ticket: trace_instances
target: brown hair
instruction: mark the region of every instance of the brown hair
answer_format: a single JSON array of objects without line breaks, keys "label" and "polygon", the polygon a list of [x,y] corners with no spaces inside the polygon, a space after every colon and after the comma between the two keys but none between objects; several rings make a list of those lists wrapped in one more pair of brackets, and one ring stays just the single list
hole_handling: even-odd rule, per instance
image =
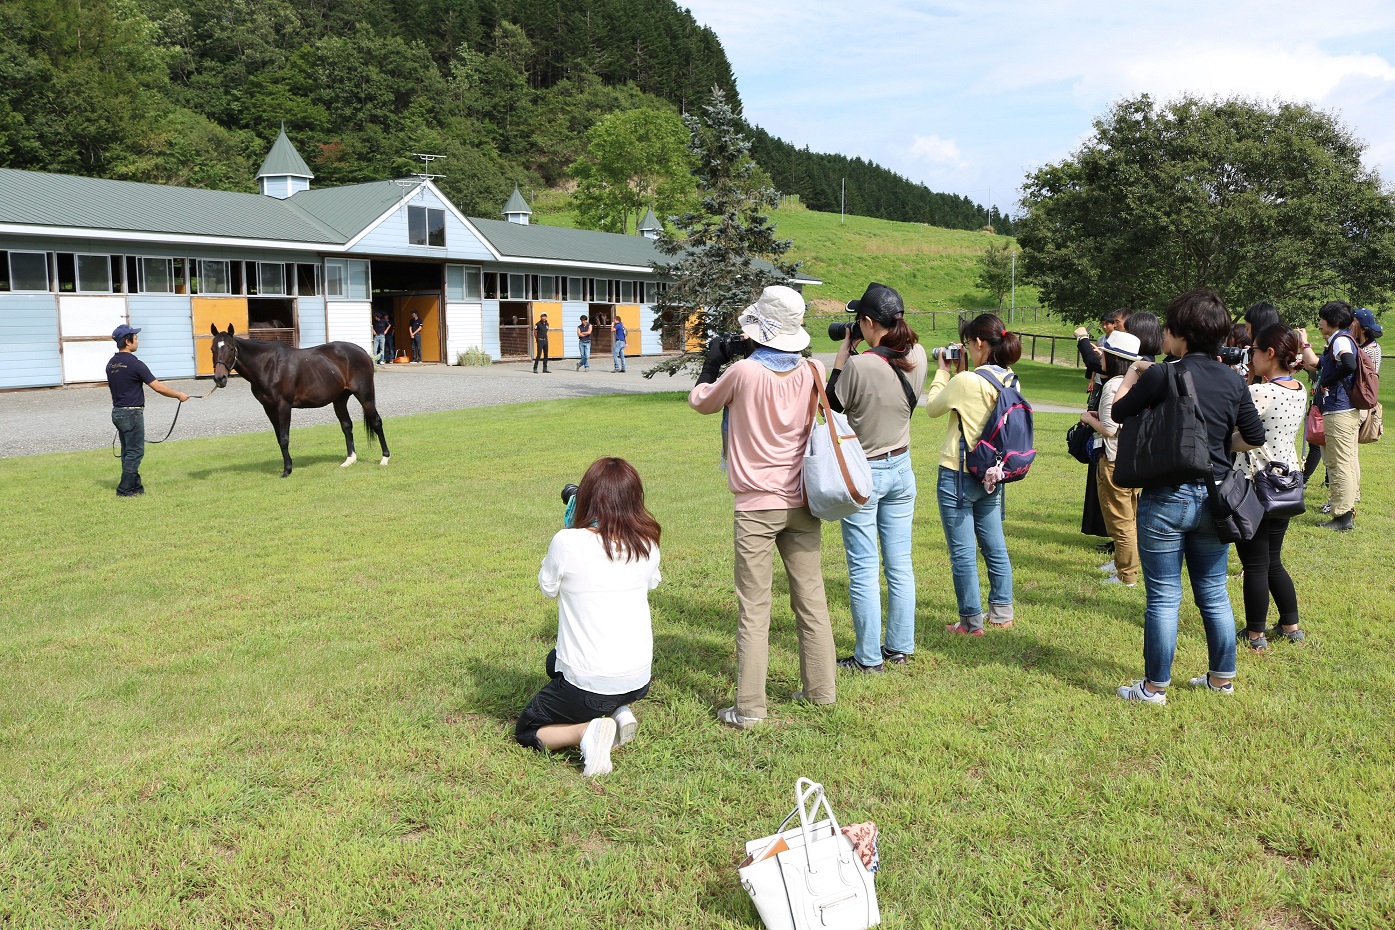
[{"label": "brown hair", "polygon": [[[902,316],[897,316],[885,335],[880,339],[878,346],[897,354],[887,360],[892,366],[903,371],[909,371],[915,366],[905,355],[918,343],[919,337],[908,325]],[[858,316],[870,319],[882,326],[886,326],[867,313],[862,313]]]},{"label": "brown hair", "polygon": [[1256,352],[1274,350],[1276,363],[1286,372],[1293,373],[1300,365],[1302,344],[1297,332],[1280,323],[1266,327],[1254,337],[1253,347]]},{"label": "brown hair", "polygon": [[965,325],[962,333],[964,340],[979,339],[990,345],[988,361],[1001,367],[1010,367],[1021,358],[1021,342],[1017,335],[1007,331],[1002,319],[995,314],[983,313]]},{"label": "brown hair", "polygon": [[645,507],[643,486],[637,471],[626,460],[616,457],[602,457],[590,466],[581,481],[577,494],[573,525],[580,527],[594,526],[601,538],[607,557],[614,560],[622,549],[625,562],[647,558],[660,539],[661,527]]}]

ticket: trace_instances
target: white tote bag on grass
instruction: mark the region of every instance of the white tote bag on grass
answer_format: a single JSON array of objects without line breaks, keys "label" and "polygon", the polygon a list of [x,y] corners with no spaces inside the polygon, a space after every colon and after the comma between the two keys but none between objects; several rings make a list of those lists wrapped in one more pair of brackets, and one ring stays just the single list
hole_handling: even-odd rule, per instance
[{"label": "white tote bag on grass", "polygon": [[[861,445],[845,417],[830,408],[824,386],[816,368],[811,361],[809,368],[814,377],[814,392],[810,406],[811,426],[802,468],[802,477],[808,509],[817,518],[827,521],[837,521],[856,513],[868,500],[873,488],[871,469]],[[822,411],[825,425],[819,426],[818,417]]]},{"label": "white tote bag on grass", "polygon": [[[881,924],[873,873],[866,869],[848,837],[843,834],[827,800],[823,786],[801,777],[795,788],[796,805],[775,834],[746,843],[747,858],[738,871],[741,883],[752,899],[767,930],[863,930]],[[821,805],[827,817],[811,823]],[[798,815],[800,826],[786,831],[785,827]]]}]

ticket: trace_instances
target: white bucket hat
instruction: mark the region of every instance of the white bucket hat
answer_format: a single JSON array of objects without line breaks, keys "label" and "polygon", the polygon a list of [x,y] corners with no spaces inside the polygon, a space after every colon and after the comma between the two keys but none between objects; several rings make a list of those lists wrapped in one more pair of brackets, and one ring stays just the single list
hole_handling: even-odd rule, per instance
[{"label": "white bucket hat", "polygon": [[783,352],[800,352],[810,344],[810,337],[802,325],[806,305],[801,295],[790,287],[776,285],[765,288],[756,302],[750,306],[739,316],[738,321],[744,335],[755,343]]},{"label": "white bucket hat", "polygon": [[1103,351],[1116,356],[1134,361],[1143,359],[1139,351],[1141,342],[1138,336],[1117,330],[1100,341],[1099,347]]}]

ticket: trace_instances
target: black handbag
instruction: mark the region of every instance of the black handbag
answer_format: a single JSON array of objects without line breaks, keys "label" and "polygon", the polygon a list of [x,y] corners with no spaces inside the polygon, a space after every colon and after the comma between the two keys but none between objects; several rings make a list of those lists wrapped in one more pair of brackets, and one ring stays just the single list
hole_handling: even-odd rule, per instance
[{"label": "black handbag", "polygon": [[1122,422],[1115,463],[1114,482],[1121,487],[1141,488],[1174,486],[1204,480],[1209,482],[1212,476],[1206,426],[1195,399],[1195,388],[1191,372],[1174,363],[1167,363],[1168,394],[1163,401]]},{"label": "black handbag", "polygon": [[1096,431],[1084,422],[1078,421],[1067,430],[1066,437],[1068,451],[1071,456],[1083,464],[1089,464],[1098,457],[1091,452],[1092,441]]},{"label": "black handbag", "polygon": [[1304,483],[1301,469],[1294,469],[1278,462],[1268,462],[1264,468],[1256,470],[1253,481],[1255,493],[1268,516],[1288,518],[1303,514],[1306,509],[1304,498]]},{"label": "black handbag", "polygon": [[1254,484],[1240,471],[1232,470],[1218,483],[1210,483],[1210,503],[1217,530],[1217,534],[1221,541],[1231,543],[1252,540],[1267,512],[1257,496]]}]

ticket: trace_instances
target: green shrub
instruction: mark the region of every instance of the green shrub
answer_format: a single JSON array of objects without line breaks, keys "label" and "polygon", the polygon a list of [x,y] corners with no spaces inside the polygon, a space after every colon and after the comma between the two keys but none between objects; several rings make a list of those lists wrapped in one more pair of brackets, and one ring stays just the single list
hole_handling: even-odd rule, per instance
[{"label": "green shrub", "polygon": [[492,363],[492,359],[490,355],[480,347],[476,346],[470,348],[463,352],[458,353],[457,358],[457,365],[464,366],[488,366]]}]

